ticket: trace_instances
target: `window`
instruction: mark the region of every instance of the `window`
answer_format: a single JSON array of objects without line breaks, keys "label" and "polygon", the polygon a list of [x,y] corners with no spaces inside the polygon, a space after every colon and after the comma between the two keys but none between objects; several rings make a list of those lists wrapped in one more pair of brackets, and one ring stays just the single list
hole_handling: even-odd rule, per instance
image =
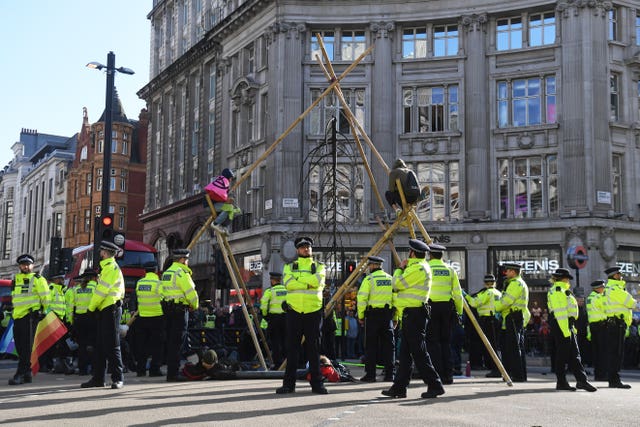
[{"label": "window", "polygon": [[556,95],[555,76],[548,76],[543,78],[535,77],[531,78],[515,79],[511,81],[497,81],[498,127],[502,128],[537,125],[545,123],[556,123]]},{"label": "window", "polygon": [[103,152],[103,148],[104,142],[101,138],[98,142],[98,153],[102,153]]},{"label": "window", "polygon": [[407,59],[426,58],[427,54],[427,36],[426,27],[420,28],[412,28],[404,29],[402,41],[402,58]]},{"label": "window", "polygon": [[245,48],[246,67],[245,74],[253,74],[255,71],[255,49],[253,45],[253,44]]},{"label": "window", "polygon": [[122,192],[126,192],[126,180],[124,177],[120,179],[120,191]]},{"label": "window", "polygon": [[[345,115],[342,111],[342,104],[332,91],[316,106],[310,114],[310,134],[315,135],[324,135],[327,128],[327,123],[334,117],[338,118],[338,131],[345,134],[350,134],[350,127]],[[364,128],[365,126],[365,89],[349,89],[343,87],[343,95],[349,107],[359,124]],[[319,88],[312,91],[312,102],[318,98],[322,92]]]},{"label": "window", "polygon": [[334,59],[335,35],[334,31],[316,31],[312,33],[311,50],[311,58],[314,62],[317,54],[323,60],[321,49],[316,37],[316,34],[320,34],[329,60],[333,61]]},{"label": "window", "polygon": [[365,51],[365,31],[342,31],[341,43],[342,49],[341,48],[342,56],[342,60],[355,60],[359,56]]},{"label": "window", "polygon": [[125,220],[126,218],[125,213],[125,209],[124,207],[120,207],[119,210],[119,215],[118,219],[119,223],[118,225],[119,229],[123,230],[125,227]]},{"label": "window", "polygon": [[114,177],[110,177],[110,187],[109,185],[110,191],[115,191],[116,189],[116,178]]},{"label": "window", "polygon": [[91,173],[87,173],[85,178],[86,180],[86,184],[85,193],[86,195],[90,195],[92,191],[92,175]]},{"label": "window", "polygon": [[443,25],[434,27],[434,39],[433,54],[435,57],[446,56],[453,56],[458,54],[458,25]]},{"label": "window", "polygon": [[86,209],[84,212],[84,232],[90,232],[91,228],[91,211],[90,209]]},{"label": "window", "polygon": [[315,222],[322,221],[326,223],[336,222],[341,223],[353,222],[353,219],[360,222],[363,217],[362,206],[363,198],[358,189],[363,189],[363,171],[361,167],[355,165],[339,164],[335,170],[336,193],[333,192],[334,169],[330,166],[314,166],[309,173],[309,222]]},{"label": "window", "polygon": [[617,9],[613,8],[607,12],[608,20],[608,39],[613,41],[618,40],[618,27],[617,22],[618,18]]},{"label": "window", "polygon": [[51,200],[53,196],[53,192],[54,182],[53,178],[49,178],[48,187],[48,199]]},{"label": "window", "polygon": [[530,15],[529,20],[529,46],[539,46],[551,44],[555,42],[555,12],[547,12],[543,13]]},{"label": "window", "polygon": [[541,157],[536,157],[509,159],[502,159],[498,160],[499,174],[500,219],[522,218],[541,218],[557,214],[558,205],[557,194],[557,156],[550,156],[545,159]]},{"label": "window", "polygon": [[128,145],[126,141],[124,141],[121,143],[122,149],[122,153],[123,155],[127,155],[128,153]]},{"label": "window", "polygon": [[433,163],[419,163],[417,166],[417,174],[418,180],[422,188],[422,193],[423,199],[419,201],[416,210],[419,218],[423,221],[441,221],[449,219],[459,219],[459,162],[435,162]]},{"label": "window", "polygon": [[439,132],[458,129],[458,85],[451,85],[447,86],[403,88],[403,109],[404,133],[424,133]]},{"label": "window", "polygon": [[209,97],[210,103],[211,105],[211,101],[215,101],[216,91],[216,68],[215,64],[211,64],[211,67],[209,77]]},{"label": "window", "polygon": [[612,199],[613,205],[612,207],[615,213],[622,213],[622,172],[622,163],[623,157],[615,153],[612,157],[612,180],[613,188]]},{"label": "window", "polygon": [[512,17],[510,18],[497,19],[497,39],[496,48],[500,51],[505,50],[518,49],[522,48],[522,17]]},{"label": "window", "polygon": [[640,45],[640,14],[638,13],[637,12],[635,19],[635,29],[636,45]]},{"label": "window", "polygon": [[611,74],[610,77],[610,121],[618,121],[619,117],[619,78],[617,74]]}]

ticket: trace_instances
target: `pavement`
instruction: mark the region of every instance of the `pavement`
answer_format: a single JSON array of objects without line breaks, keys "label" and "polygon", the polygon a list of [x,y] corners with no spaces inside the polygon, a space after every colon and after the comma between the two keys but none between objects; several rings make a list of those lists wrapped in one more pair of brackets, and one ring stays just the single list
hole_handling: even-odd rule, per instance
[{"label": "pavement", "polygon": [[[634,387],[629,390],[609,389],[604,382],[593,382],[599,389],[596,393],[555,391],[555,378],[547,366],[529,366],[529,382],[509,386],[500,379],[483,377],[486,371],[472,371],[471,377],[455,377],[453,385],[446,386],[446,394],[435,399],[421,399],[420,394],[427,389],[419,380],[413,380],[406,399],[384,398],[379,392],[389,387],[390,383],[328,383],[329,395],[313,395],[307,382],[298,382],[295,394],[275,395],[275,389],[281,385],[281,380],[267,379],[259,380],[203,381],[180,383],[168,383],[162,378],[136,377],[135,373],[125,374],[125,387],[119,390],[105,389],[80,389],[80,383],[87,380],[86,376],[39,373],[32,384],[8,387],[7,382],[14,372],[15,361],[0,361],[0,424],[15,426],[119,426],[219,426],[368,426],[573,426],[634,426],[640,424],[640,370],[622,371],[622,379]],[[363,375],[362,367],[349,367],[356,378]]]}]

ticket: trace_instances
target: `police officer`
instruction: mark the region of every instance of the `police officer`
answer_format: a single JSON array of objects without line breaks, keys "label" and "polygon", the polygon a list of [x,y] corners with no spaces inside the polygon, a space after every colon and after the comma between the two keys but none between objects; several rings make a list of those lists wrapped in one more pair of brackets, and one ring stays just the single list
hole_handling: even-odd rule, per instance
[{"label": "police officer", "polygon": [[[56,342],[45,354],[45,358],[48,364],[51,364],[51,358],[53,358],[51,369],[52,372],[70,374],[74,373],[73,365],[67,359],[69,351],[66,341],[69,335],[65,334],[66,335]],[[68,324],[67,319],[67,307],[64,289],[64,274],[57,274],[50,277],[50,303],[47,311],[53,311],[58,317],[62,321]]]},{"label": "police officer", "polygon": [[604,296],[605,284],[604,280],[596,280],[591,283],[592,290],[587,299],[587,312],[589,324],[589,337],[591,342],[592,354],[592,359],[594,370],[594,377],[595,381],[607,381],[607,349],[606,342],[607,316],[605,310],[605,303]]},{"label": "police officer", "polygon": [[453,325],[452,321],[460,321],[463,309],[462,292],[456,271],[442,261],[443,253],[446,249],[443,245],[431,244],[429,248],[429,263],[432,274],[432,282],[430,295],[431,317],[427,331],[427,339],[429,352],[434,366],[445,385],[453,383],[453,373],[451,355],[451,338]]},{"label": "police officer", "polygon": [[367,262],[368,273],[361,283],[357,296],[358,320],[361,326],[365,326],[365,375],[359,380],[365,382],[376,382],[376,366],[378,359],[378,349],[381,348],[381,359],[383,363],[385,375],[384,381],[393,381],[394,363],[393,305],[393,295],[391,283],[392,277],[381,268],[384,259],[376,256],[369,256]]},{"label": "police officer", "polygon": [[269,274],[271,287],[265,290],[260,302],[260,306],[263,317],[267,322],[267,334],[270,340],[273,360],[275,366],[278,367],[283,363],[286,351],[286,315],[283,308],[283,304],[286,300],[287,291],[284,285],[282,285],[282,272],[271,271]]},{"label": "police officer", "polygon": [[504,367],[514,382],[525,382],[527,379],[524,326],[528,323],[530,316],[528,308],[529,292],[527,284],[520,276],[521,265],[514,263],[503,263],[503,267],[506,280],[505,289],[500,299],[496,301],[496,310],[502,314],[503,321],[502,325],[503,341],[504,345],[501,349]]},{"label": "police officer", "polygon": [[319,349],[323,315],[323,292],[325,285],[325,264],[313,260],[312,251],[313,240],[307,236],[295,238],[294,243],[297,250],[297,260],[291,263],[285,264],[283,271],[283,283],[287,290],[286,303],[288,308],[286,316],[287,328],[287,363],[282,386],[276,390],[276,394],[286,394],[295,392],[296,376],[301,341],[303,336],[305,353],[309,363],[310,382],[313,394],[328,394],[327,390],[323,385],[320,370]]},{"label": "police officer", "polygon": [[619,374],[624,354],[624,343],[626,332],[632,321],[632,310],[636,304],[632,295],[626,291],[625,287],[626,283],[623,279],[619,267],[612,267],[605,270],[608,278],[604,293],[605,311],[607,318],[607,337],[606,341],[608,358],[607,369],[608,367],[608,380],[610,388],[615,388],[628,389],[632,387],[628,384],[622,383]]},{"label": "police officer", "polygon": [[18,365],[15,375],[8,381],[8,385],[18,385],[32,382],[31,364],[30,360],[34,335],[37,323],[48,306],[50,298],[49,288],[46,279],[33,271],[34,258],[30,255],[24,254],[17,258],[20,272],[15,277],[13,283],[12,296],[14,327],[14,335],[15,347],[18,354]]},{"label": "police officer", "polygon": [[196,311],[199,306],[199,298],[193,281],[191,277],[192,271],[188,266],[190,250],[186,249],[174,249],[172,254],[173,262],[169,268],[163,272],[161,288],[167,335],[167,350],[166,354],[167,366],[167,382],[174,382],[185,381],[184,377],[179,374],[179,366],[181,351],[186,341],[189,311]]},{"label": "police officer", "polygon": [[138,317],[136,321],[135,348],[135,354],[137,358],[137,377],[146,377],[147,357],[151,356],[149,377],[161,377],[165,375],[160,369],[163,353],[164,331],[164,323],[163,310],[161,304],[162,297],[161,290],[161,283],[157,273],[158,263],[154,260],[144,264],[146,275],[137,281],[136,288],[136,293],[138,309]]},{"label": "police officer", "polygon": [[[465,293],[465,298],[470,306],[476,308],[478,313],[480,326],[487,339],[497,354],[498,332],[500,329],[500,323],[496,316],[495,302],[501,298],[502,294],[496,287],[496,277],[492,274],[486,274],[483,279],[485,288],[481,290],[474,296]],[[502,377],[496,365],[486,348],[483,347],[483,352],[484,364],[489,370],[485,377]]]},{"label": "police officer", "polygon": [[395,271],[392,279],[393,297],[393,305],[396,309],[394,319],[400,321],[400,331],[399,366],[392,385],[388,390],[382,390],[383,395],[395,398],[404,398],[411,378],[412,364],[415,364],[424,383],[428,385],[428,390],[420,395],[424,398],[434,398],[445,393],[440,377],[431,362],[425,339],[428,320],[428,304],[431,286],[431,270],[425,258],[429,248],[427,244],[417,239],[409,239],[409,258],[403,261]]},{"label": "police officer", "polygon": [[122,314],[122,302],[125,292],[124,277],[114,257],[119,247],[110,241],[102,241],[99,248],[100,260],[100,272],[97,283],[90,300],[88,310],[95,313],[97,325],[96,330],[96,346],[93,359],[93,372],[90,380],[81,384],[81,388],[106,387],[105,378],[106,364],[108,359],[112,380],[111,389],[121,389],[123,385],[123,366],[121,353],[119,327]]},{"label": "police officer", "polygon": [[[576,323],[579,313],[577,300],[570,290],[570,281],[574,278],[566,268],[558,268],[552,274],[552,283],[547,295],[547,304],[549,309],[551,330],[556,350],[554,367],[557,379],[556,390],[574,391],[581,389],[594,393],[598,389],[589,383],[583,366],[581,362],[577,338]],[[566,380],[566,364],[577,380],[576,387],[571,386]]]},{"label": "police officer", "polygon": [[78,345],[78,367],[79,375],[88,375],[91,362],[90,356],[95,350],[95,343],[96,319],[94,314],[88,311],[92,295],[94,290],[97,285],[97,272],[93,269],[86,269],[80,277],[79,282],[74,288],[73,311],[73,329],[75,338]]}]

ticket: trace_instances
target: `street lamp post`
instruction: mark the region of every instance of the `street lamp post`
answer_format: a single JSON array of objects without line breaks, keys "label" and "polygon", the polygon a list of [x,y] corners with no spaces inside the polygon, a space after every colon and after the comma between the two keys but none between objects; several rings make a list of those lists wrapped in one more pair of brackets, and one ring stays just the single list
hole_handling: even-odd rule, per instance
[{"label": "street lamp post", "polygon": [[[107,57],[107,66],[97,62],[89,62],[86,67],[100,70],[105,69],[107,77],[106,84],[105,118],[104,129],[103,160],[102,182],[101,203],[101,216],[109,213],[110,181],[110,177],[112,146],[113,95],[114,91],[114,81],[115,73],[119,72],[124,74],[133,75],[134,71],[128,68],[123,67],[115,68],[115,55],[111,50]],[[94,268],[97,268],[99,261],[99,241],[101,237],[99,234],[99,227],[94,223]]]}]

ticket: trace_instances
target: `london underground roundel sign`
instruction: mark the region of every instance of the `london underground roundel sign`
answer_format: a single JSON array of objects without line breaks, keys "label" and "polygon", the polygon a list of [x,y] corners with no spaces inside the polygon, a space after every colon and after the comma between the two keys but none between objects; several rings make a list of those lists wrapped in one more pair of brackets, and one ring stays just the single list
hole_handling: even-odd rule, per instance
[{"label": "london underground roundel sign", "polygon": [[585,267],[589,258],[586,248],[582,246],[570,246],[567,251],[567,261],[570,267],[574,269],[581,269]]}]

